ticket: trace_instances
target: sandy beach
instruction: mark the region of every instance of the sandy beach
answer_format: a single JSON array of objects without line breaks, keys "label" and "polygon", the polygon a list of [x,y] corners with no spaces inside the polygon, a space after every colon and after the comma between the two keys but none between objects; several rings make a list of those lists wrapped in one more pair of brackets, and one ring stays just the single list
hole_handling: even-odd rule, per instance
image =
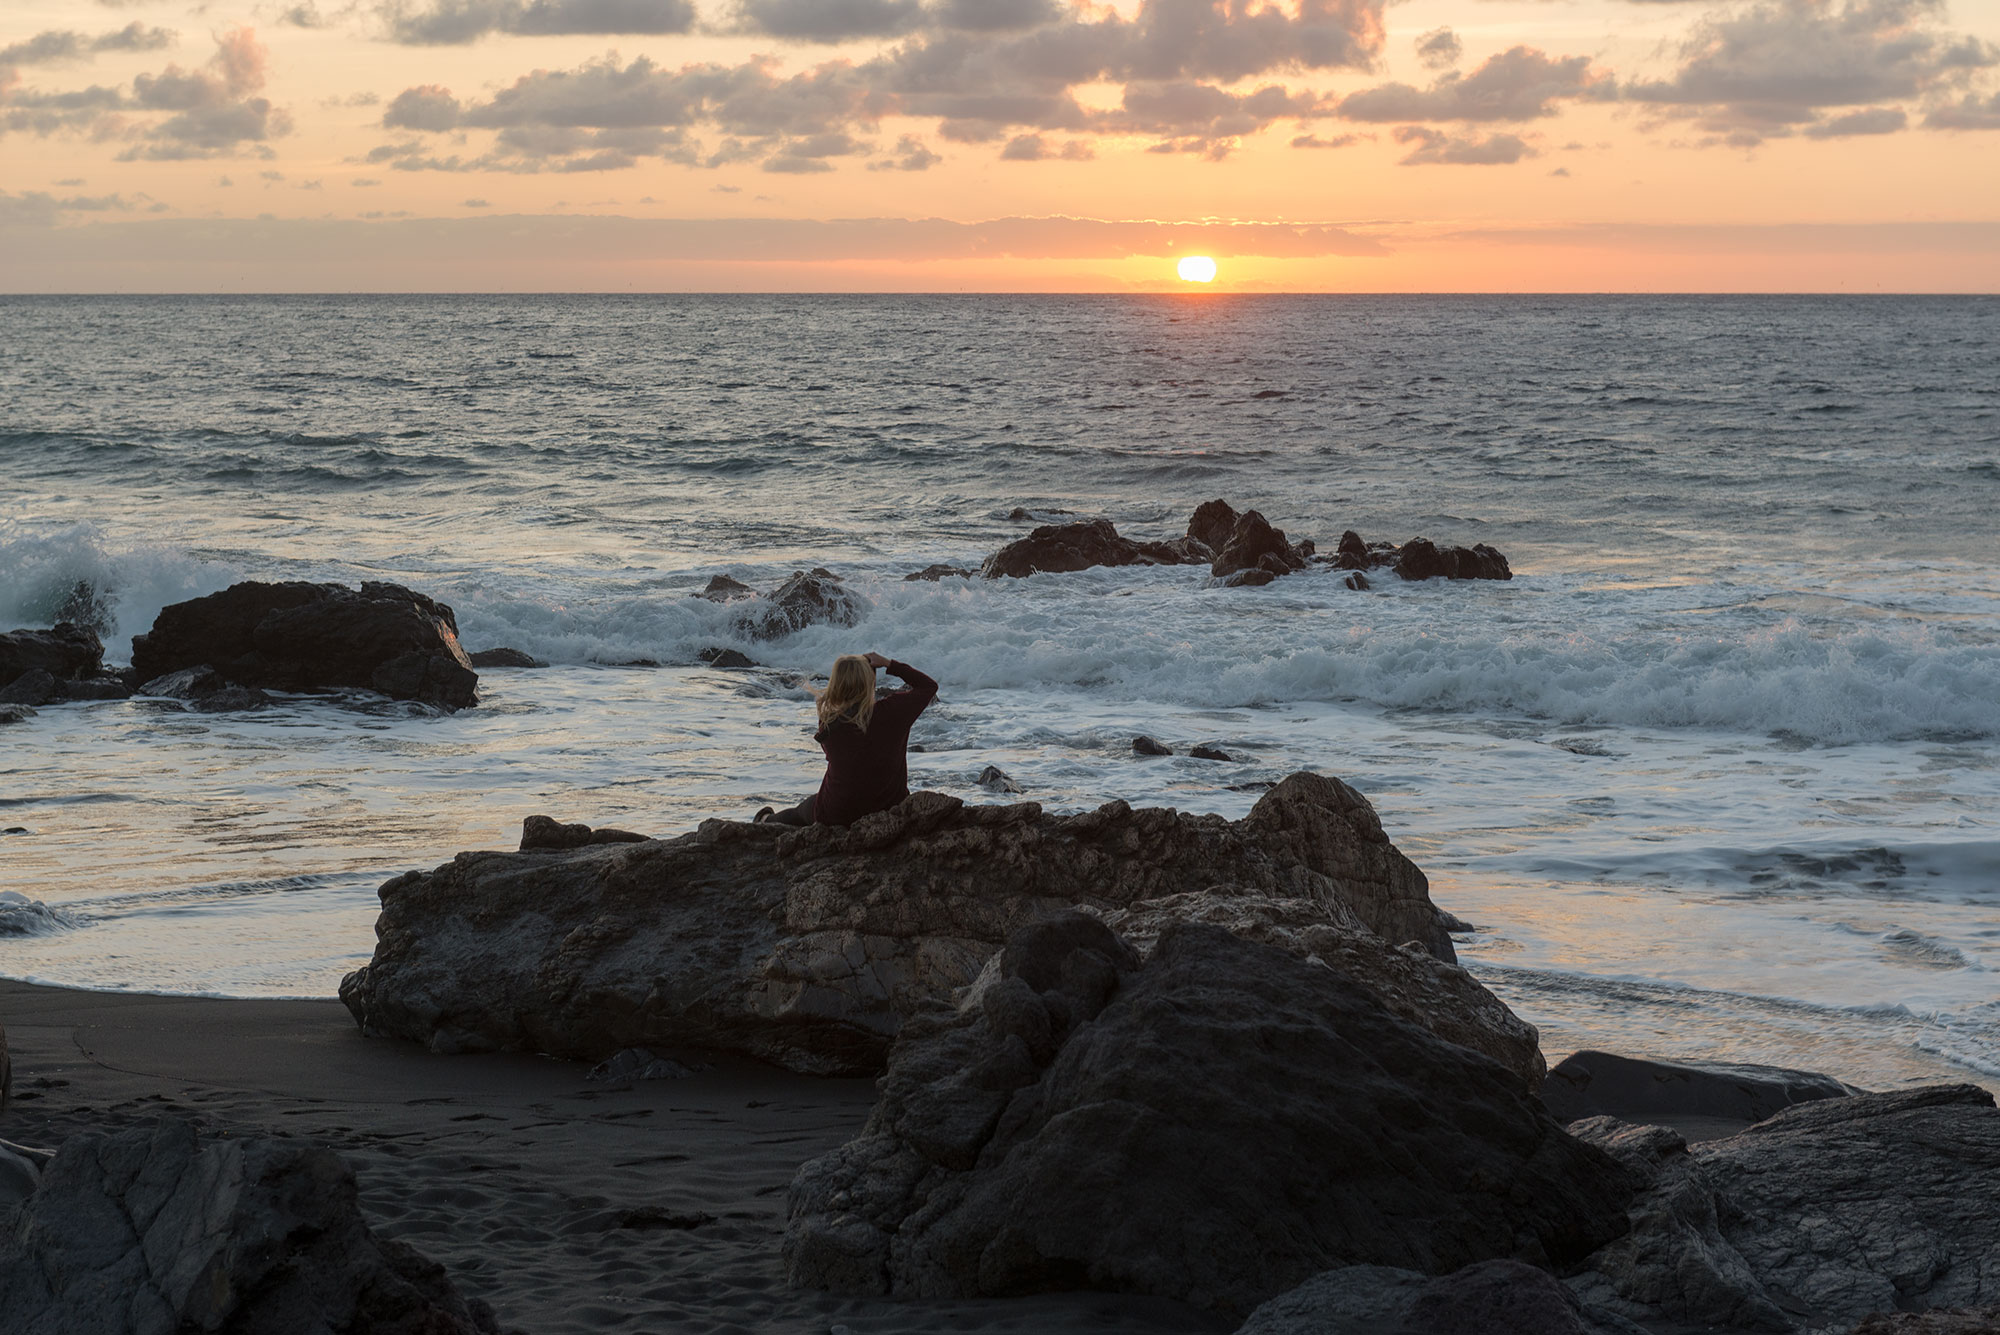
[{"label": "sandy beach", "polygon": [[364,1038],[338,1001],[224,1000],[81,992],[0,980],[0,1010],[15,1063],[15,1102],[0,1118],[0,1139],[52,1147],[80,1131],[125,1129],[168,1116],[196,1118],[206,1134],[295,1136],[332,1146],[355,1168],[370,1226],[442,1263],[461,1292],[491,1302],[505,1326],[543,1335],[571,1332],[853,1331],[1187,1332],[1228,1330],[1232,1324],[1172,1302],[1094,1294],[923,1304],[857,1301],[787,1288],[778,1259],[787,1185],[800,1162],[840,1145],[861,1128],[875,1099],[874,1081],[815,1079],[724,1057],[691,1077],[607,1090],[587,1085],[582,1064],[519,1056],[436,1057],[411,1044]]}]

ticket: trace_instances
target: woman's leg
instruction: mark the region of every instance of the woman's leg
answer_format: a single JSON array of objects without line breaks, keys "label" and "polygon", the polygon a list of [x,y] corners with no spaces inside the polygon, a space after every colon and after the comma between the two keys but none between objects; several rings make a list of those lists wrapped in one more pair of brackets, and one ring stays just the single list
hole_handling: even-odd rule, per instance
[{"label": "woman's leg", "polygon": [[815,819],[816,794],[808,797],[795,807],[779,811],[762,819],[767,823],[775,823],[793,826],[804,826],[813,824]]}]

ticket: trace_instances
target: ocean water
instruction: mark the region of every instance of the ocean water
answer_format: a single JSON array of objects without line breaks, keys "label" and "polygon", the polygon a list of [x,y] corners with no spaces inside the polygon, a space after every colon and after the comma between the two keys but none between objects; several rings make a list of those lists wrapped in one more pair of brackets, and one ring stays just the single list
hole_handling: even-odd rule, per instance
[{"label": "ocean water", "polygon": [[[556,297],[0,299],[0,627],[49,624],[79,581],[92,588],[114,662],[163,605],[247,578],[397,579],[454,605],[468,648],[520,647],[552,666],[482,674],[480,707],[448,716],[359,694],[215,716],[148,699],[54,706],[0,736],[0,974],[92,988],[322,997],[370,954],[377,884],[470,847],[512,847],[531,813],[668,834],[810,792],[820,767],[798,674],[869,648],[919,664],[944,685],[913,737],[912,782],[978,800],[989,763],[1055,810],[1121,799],[1241,816],[1265,784],[1301,768],[1339,774],[1369,795],[1442,904],[1477,927],[1458,947],[1478,976],[1542,1030],[1552,1061],[1578,1047],[1816,1066],[1864,1086],[2000,1076],[2000,302],[1977,298],[1248,298],[1244,297]],[[1210,589],[1200,567],[1099,570],[1010,581],[902,579],[934,561],[970,566],[1041,518],[1103,515],[1137,538],[1178,535],[1195,504],[1219,495],[1329,549],[1341,533],[1497,545],[1517,571],[1512,583],[1381,580],[1362,593],[1315,573],[1248,590]],[[864,603],[862,623],[759,642],[694,590],[722,572],[763,588],[810,564],[840,572]],[[737,647],[767,667],[728,673],[697,664],[703,647]],[[1183,754],[1135,758],[1138,732]],[[1205,741],[1236,760],[1187,759]]]}]

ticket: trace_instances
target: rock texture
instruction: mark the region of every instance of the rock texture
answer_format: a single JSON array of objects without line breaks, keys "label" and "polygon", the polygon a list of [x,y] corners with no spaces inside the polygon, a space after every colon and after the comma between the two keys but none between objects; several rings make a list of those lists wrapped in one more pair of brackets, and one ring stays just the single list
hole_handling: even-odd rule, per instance
[{"label": "rock texture", "polygon": [[1638,1320],[1659,1319],[1777,1331],[1844,1330],[1873,1313],[1993,1307],[2000,1299],[2000,1122],[1992,1094],[1962,1084],[1825,1099],[1789,1107],[1740,1135],[1688,1147],[1675,1132],[1596,1117],[1571,1127],[1647,1177],[1650,1185],[1631,1210],[1632,1231],[1593,1256],[1573,1283],[1583,1297]]},{"label": "rock texture", "polygon": [[914,1019],[893,1053],[880,1100],[860,1138],[802,1167],[792,1187],[784,1258],[793,1283],[836,1291],[897,1296],[994,1296],[1079,1288],[1152,1294],[1239,1315],[1330,1267],[1370,1263],[1440,1275],[1489,1257],[1526,1257],[1547,1265],[1574,1262],[1623,1231],[1633,1176],[1608,1156],[1565,1134],[1511,1071],[1386,1013],[1370,991],[1323,967],[1203,923],[1169,926],[1144,964],[1099,920],[1073,913],[1028,926],[1010,938],[996,970],[951,1017]]},{"label": "rock texture", "polygon": [[1224,499],[1214,499],[1200,504],[1191,515],[1186,531],[1187,537],[1200,542],[1213,551],[1220,551],[1228,542],[1237,524],[1238,514]]},{"label": "rock texture", "polygon": [[744,615],[741,622],[744,632],[754,638],[769,639],[779,638],[813,624],[853,625],[860,619],[860,604],[836,574],[816,566],[813,570],[796,572],[769,593],[751,610]]},{"label": "rock texture", "polygon": [[419,1040],[440,1051],[522,1049],[596,1060],[625,1047],[705,1047],[741,1052],[814,1074],[878,1072],[905,1017],[950,1001],[1016,926],[1080,904],[1109,910],[1192,890],[1237,891],[1337,905],[1392,944],[1412,940],[1448,960],[1452,944],[1421,872],[1391,845],[1367,801],[1335,778],[1297,773],[1270,790],[1241,822],[1115,803],[1069,817],[1046,815],[1037,803],[975,807],[943,794],[921,793],[847,827],[785,827],[714,820],[674,840],[552,851],[466,853],[429,873],[412,872],[384,884],[373,962],[342,981],[341,996],[367,1032]]},{"label": "rock texture", "polygon": [[37,667],[28,670],[0,689],[0,704],[16,704],[30,706],[39,706],[65,697],[56,678],[46,669]]},{"label": "rock texture", "polygon": [[1679,1117],[1714,1118],[1753,1123],[1765,1120],[1788,1106],[1827,1098],[1852,1096],[1864,1092],[1823,1074],[1750,1064],[1651,1061],[1586,1049],[1566,1058],[1549,1072],[1540,1094],[1553,1115],[1565,1123],[1593,1116],[1611,1116],[1630,1122]]},{"label": "rock texture", "polygon": [[418,700],[455,710],[476,703],[477,676],[459,643],[455,618],[449,607],[399,585],[365,581],[358,591],[334,584],[244,582],[216,594],[168,606],[157,616],[151,632],[134,638],[132,670],[134,680],[147,681],[188,668],[210,667],[232,686],[301,691],[346,687],[369,688],[398,699]]},{"label": "rock texture", "polygon": [[102,645],[94,631],[77,623],[64,621],[47,630],[19,629],[0,635],[0,688],[9,685],[25,674],[37,670],[45,672],[56,682],[92,677],[98,673],[102,662]]},{"label": "rock texture", "polygon": [[1137,543],[1120,536],[1109,520],[1093,520],[1037,527],[1026,537],[1004,546],[985,561],[980,572],[984,578],[1021,577],[1037,573],[1077,571],[1098,566],[1124,566],[1142,563]]},{"label": "rock texture", "polygon": [[1275,577],[1303,569],[1312,551],[1311,544],[1294,545],[1288,541],[1283,531],[1271,526],[1259,512],[1253,510],[1239,516],[1226,542],[1219,550],[1211,566],[1211,575],[1219,579],[1243,571],[1260,570]]},{"label": "rock texture", "polygon": [[530,669],[548,667],[547,663],[521,650],[509,647],[497,647],[476,652],[469,656],[470,665],[475,669],[496,668],[513,668]]},{"label": "rock texture", "polygon": [[1481,579],[1512,580],[1512,572],[1504,555],[1488,545],[1478,544],[1471,548],[1457,547],[1440,547],[1425,538],[1417,537],[1404,544],[1396,555],[1395,566],[1398,575],[1407,580],[1420,580],[1441,577],[1457,580]]},{"label": "rock texture", "polygon": [[590,825],[579,823],[561,823],[546,815],[533,815],[524,819],[522,840],[519,847],[522,851],[555,849],[560,850],[608,844],[646,842],[648,837],[637,833],[610,827],[593,829]]},{"label": "rock texture", "polygon": [[0,1237],[0,1327],[13,1335],[164,1335],[197,1330],[249,1335],[471,1335],[499,1330],[490,1309],[460,1297],[440,1268],[403,1244],[375,1238],[358,1211],[353,1174],[333,1152],[270,1138],[199,1143],[191,1123],[171,1121],[112,1136],[86,1133],[64,1144]]},{"label": "rock texture", "polygon": [[1515,1073],[1525,1090],[1538,1091],[1547,1071],[1536,1027],[1520,1019],[1462,968],[1414,944],[1391,948],[1341,904],[1322,904],[1311,900],[1200,891],[1143,901],[1130,907],[1101,913],[1103,920],[1144,956],[1167,929],[1182,921],[1218,926],[1241,938],[1271,945],[1309,962],[1322,964],[1370,991],[1384,1010],[1449,1042],[1478,1051]]},{"label": "rock texture", "polygon": [[1413,1271],[1377,1266],[1354,1266],[1326,1272],[1257,1308],[1234,1335],[1647,1335],[1643,1329],[1614,1314],[1587,1307],[1548,1272],[1518,1261],[1491,1259],[1434,1279]]}]

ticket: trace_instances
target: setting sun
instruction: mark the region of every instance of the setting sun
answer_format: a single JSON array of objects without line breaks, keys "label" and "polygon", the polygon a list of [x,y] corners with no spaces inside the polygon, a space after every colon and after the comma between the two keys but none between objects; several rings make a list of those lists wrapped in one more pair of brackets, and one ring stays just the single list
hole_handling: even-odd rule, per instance
[{"label": "setting sun", "polygon": [[1217,274],[1217,263],[1208,256],[1191,255],[1182,258],[1178,263],[1177,270],[1179,278],[1185,281],[1199,283],[1213,282]]}]

